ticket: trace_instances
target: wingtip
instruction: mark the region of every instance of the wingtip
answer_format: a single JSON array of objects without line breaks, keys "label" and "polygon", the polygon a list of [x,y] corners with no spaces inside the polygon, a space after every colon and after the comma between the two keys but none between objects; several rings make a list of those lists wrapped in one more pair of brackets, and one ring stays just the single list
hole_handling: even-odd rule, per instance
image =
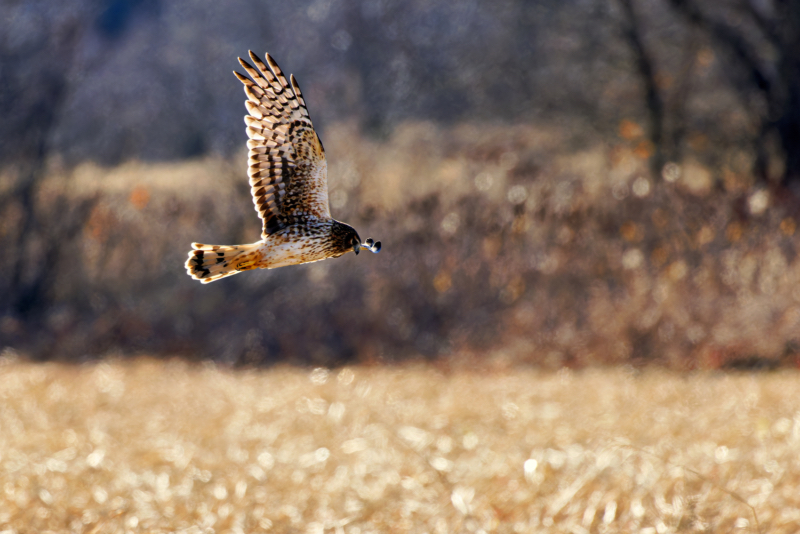
[{"label": "wingtip", "polygon": [[276,74],[281,71],[280,67],[277,64],[277,63],[272,56],[267,53],[266,56],[266,60],[270,67],[271,68],[276,72]]},{"label": "wingtip", "polygon": [[[263,63],[263,62],[258,55],[251,50],[247,52],[249,56],[252,61],[258,64],[259,63]],[[268,53],[266,57],[269,57]]]}]

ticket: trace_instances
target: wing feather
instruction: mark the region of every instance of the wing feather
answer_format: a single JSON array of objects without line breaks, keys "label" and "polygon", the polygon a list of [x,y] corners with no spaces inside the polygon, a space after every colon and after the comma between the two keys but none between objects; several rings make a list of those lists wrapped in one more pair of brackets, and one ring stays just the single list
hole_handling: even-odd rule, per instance
[{"label": "wing feather", "polygon": [[249,151],[248,172],[254,204],[263,224],[262,237],[266,237],[284,227],[309,220],[330,218],[327,189],[327,166],[323,147],[309,117],[307,108],[298,84],[293,75],[288,80],[272,57],[266,54],[266,63],[251,51],[249,55],[252,65],[242,58],[238,59],[248,76],[234,73],[243,84],[247,99],[245,103],[248,113],[245,117]]}]

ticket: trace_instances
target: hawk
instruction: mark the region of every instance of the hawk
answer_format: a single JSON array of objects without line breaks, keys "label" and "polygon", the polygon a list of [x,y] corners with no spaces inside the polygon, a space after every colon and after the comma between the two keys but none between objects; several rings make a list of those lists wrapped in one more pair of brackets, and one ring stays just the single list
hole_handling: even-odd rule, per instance
[{"label": "hawk", "polygon": [[311,122],[301,91],[293,74],[288,80],[270,55],[266,54],[266,64],[250,50],[249,56],[255,67],[242,58],[238,59],[249,77],[233,72],[243,84],[247,99],[245,103],[248,113],[244,118],[247,126],[249,157],[249,180],[255,208],[263,222],[262,239],[252,244],[226,246],[194,243],[185,265],[189,275],[205,284],[241,272],[258,268],[268,269],[317,261],[341,256],[351,250],[357,254],[362,247],[377,254],[382,246],[370,238],[363,243],[354,228],[331,217],[328,202],[327,165],[323,146]]}]

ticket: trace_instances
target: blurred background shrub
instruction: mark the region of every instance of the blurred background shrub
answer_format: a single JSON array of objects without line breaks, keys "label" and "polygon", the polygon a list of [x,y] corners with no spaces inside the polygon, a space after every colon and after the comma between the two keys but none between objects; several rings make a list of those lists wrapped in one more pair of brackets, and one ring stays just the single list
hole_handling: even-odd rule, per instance
[{"label": "blurred background shrub", "polygon": [[[85,359],[113,352],[175,354],[246,365],[285,361],[314,365],[448,358],[550,366],[653,362],[680,368],[795,364],[800,340],[800,266],[797,229],[800,176],[800,3],[777,0],[728,0],[709,6],[695,0],[443,2],[316,0],[282,5],[246,2],[169,3],[156,0],[11,2],[0,5],[0,292],[0,343],[39,358]],[[248,49],[270,52],[286,71],[296,74],[327,151],[333,215],[384,243],[383,253],[238,276],[205,287],[185,276],[183,265],[190,242],[227,243],[254,242],[260,232],[245,178],[243,93],[230,71]]]}]

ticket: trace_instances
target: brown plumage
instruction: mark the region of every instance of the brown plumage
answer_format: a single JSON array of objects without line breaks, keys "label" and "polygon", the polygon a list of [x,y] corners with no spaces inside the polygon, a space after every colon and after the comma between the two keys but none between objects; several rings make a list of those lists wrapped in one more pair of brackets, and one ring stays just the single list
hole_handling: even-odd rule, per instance
[{"label": "brown plumage", "polygon": [[302,94],[293,75],[287,80],[273,59],[267,54],[265,63],[251,51],[249,55],[255,67],[243,59],[238,59],[248,76],[233,72],[243,84],[247,99],[245,104],[249,113],[245,118],[249,139],[247,143],[249,150],[248,171],[254,204],[263,223],[262,240],[253,244],[228,246],[194,243],[185,266],[189,275],[206,283],[247,270],[259,268],[267,269],[316,261],[340,256],[352,250],[357,254],[362,247],[377,253],[381,242],[375,243],[370,238],[363,244],[354,228],[331,218],[328,202],[327,165],[323,146],[312,125]]}]

